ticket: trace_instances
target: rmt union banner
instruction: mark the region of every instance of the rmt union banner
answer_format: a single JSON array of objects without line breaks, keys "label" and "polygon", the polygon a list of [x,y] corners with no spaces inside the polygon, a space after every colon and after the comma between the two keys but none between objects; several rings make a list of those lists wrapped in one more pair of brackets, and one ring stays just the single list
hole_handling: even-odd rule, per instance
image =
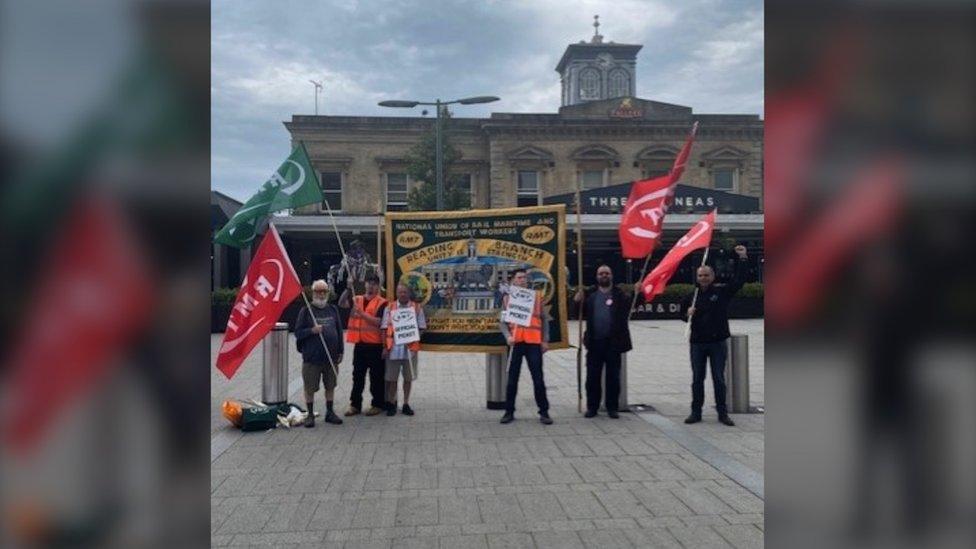
[{"label": "rmt union banner", "polygon": [[566,298],[565,235],[565,205],[505,209],[440,212],[403,212],[386,214],[386,276],[388,296],[394,296],[397,283],[405,283],[411,290],[413,298],[424,307],[428,327],[421,337],[421,349],[436,351],[470,351],[503,352],[507,346],[499,329],[501,307],[511,274],[518,269],[526,270],[529,285],[543,302],[543,314],[548,315],[550,349],[568,348]]}]

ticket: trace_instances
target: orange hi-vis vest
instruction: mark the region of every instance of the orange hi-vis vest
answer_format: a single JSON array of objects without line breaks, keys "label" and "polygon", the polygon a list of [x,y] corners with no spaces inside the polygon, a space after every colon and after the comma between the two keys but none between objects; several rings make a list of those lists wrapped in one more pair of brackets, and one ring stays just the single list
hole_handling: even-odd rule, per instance
[{"label": "orange hi-vis vest", "polygon": [[512,334],[515,343],[541,344],[543,342],[542,331],[542,305],[540,297],[537,295],[535,300],[533,313],[531,317],[529,326],[521,326],[513,323],[509,323],[509,328]]},{"label": "orange hi-vis vest", "polygon": [[[378,326],[373,326],[367,323],[364,319],[350,316],[346,333],[346,342],[353,343],[383,344],[382,330]],[[364,310],[366,314],[377,318],[379,309],[387,302],[382,296],[377,295],[364,306],[365,296],[354,296],[354,306]]]},{"label": "orange hi-vis vest", "polygon": [[[393,314],[399,306],[399,301],[395,299],[389,302],[390,303],[387,309],[390,315],[386,330],[386,348],[388,351],[393,349],[394,343],[394,337]],[[407,346],[408,350],[412,352],[417,352],[420,348],[420,341],[408,343]],[[415,314],[419,319],[419,307],[417,303],[411,302],[411,306],[413,307]]]}]

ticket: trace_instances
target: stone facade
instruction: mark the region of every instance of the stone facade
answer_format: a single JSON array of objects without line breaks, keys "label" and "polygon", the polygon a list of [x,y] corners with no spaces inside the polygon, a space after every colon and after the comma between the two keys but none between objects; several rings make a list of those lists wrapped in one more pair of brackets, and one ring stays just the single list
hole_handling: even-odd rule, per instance
[{"label": "stone facade", "polygon": [[[517,184],[519,171],[538,173],[539,201],[548,196],[572,192],[584,177],[590,178],[584,184],[606,186],[644,178],[669,168],[695,120],[700,123],[697,138],[682,182],[687,185],[716,189],[716,172],[723,170],[725,190],[762,199],[763,121],[756,115],[696,115],[687,107],[627,97],[562,107],[557,114],[494,113],[486,119],[450,118],[445,125],[453,145],[462,151],[462,159],[454,165],[453,172],[471,174],[472,205],[477,208],[512,207],[518,205]],[[354,215],[375,214],[387,211],[387,174],[405,172],[407,151],[433,128],[434,119],[417,117],[295,116],[285,124],[295,144],[304,141],[314,166],[322,172],[341,173],[341,213]],[[325,211],[323,205],[307,207],[296,213],[315,214]]]},{"label": "stone facade", "polygon": [[[486,119],[448,118],[444,123],[451,143],[462,151],[462,159],[452,167],[453,174],[470,174],[473,208],[501,208],[542,202],[544,198],[574,191],[578,183],[583,188],[619,184],[664,173],[669,169],[695,121],[700,127],[682,183],[758,197],[762,208],[763,122],[758,115],[695,114],[690,107],[636,98],[636,56],[642,46],[604,42],[595,17],[593,38],[569,45],[555,69],[559,73],[563,90],[559,113],[543,114],[495,113]],[[402,207],[402,189],[408,151],[427,132],[433,131],[434,118],[418,117],[295,116],[285,124],[294,144],[304,141],[314,166],[325,175],[323,186],[334,189],[325,196],[342,207],[332,208],[348,215],[373,215]],[[518,193],[519,172],[526,172],[524,190],[538,181],[538,196]],[[325,211],[324,204],[302,208],[297,214],[318,214]]]}]

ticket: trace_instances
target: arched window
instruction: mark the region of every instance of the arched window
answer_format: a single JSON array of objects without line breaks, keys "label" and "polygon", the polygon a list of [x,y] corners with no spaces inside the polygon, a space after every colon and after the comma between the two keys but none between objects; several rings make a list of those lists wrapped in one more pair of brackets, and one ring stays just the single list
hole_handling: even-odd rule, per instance
[{"label": "arched window", "polygon": [[617,70],[612,72],[609,78],[609,97],[614,98],[628,96],[629,94],[629,76],[625,71]]},{"label": "arched window", "polygon": [[584,69],[580,74],[580,99],[599,99],[600,83],[600,73],[594,69]]}]

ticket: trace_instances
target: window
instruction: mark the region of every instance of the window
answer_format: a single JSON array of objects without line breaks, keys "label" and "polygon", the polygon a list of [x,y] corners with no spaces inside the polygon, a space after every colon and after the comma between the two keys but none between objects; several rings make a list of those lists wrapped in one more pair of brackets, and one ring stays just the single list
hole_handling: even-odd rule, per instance
[{"label": "window", "polygon": [[626,72],[620,70],[616,70],[609,76],[609,97],[614,98],[628,96],[629,94],[629,77]]},{"label": "window", "polygon": [[408,188],[408,181],[407,174],[403,173],[387,173],[387,211],[400,211],[405,210],[407,206]]},{"label": "window", "polygon": [[517,206],[535,206],[539,204],[539,173],[535,171],[519,171],[517,175]]},{"label": "window", "polygon": [[581,184],[581,188],[585,190],[599,188],[603,186],[604,176],[604,170],[588,170],[580,172]]},{"label": "window", "polygon": [[646,165],[644,172],[644,178],[647,179],[657,178],[666,175],[670,172],[670,165],[667,167],[660,166]]},{"label": "window", "polygon": [[472,179],[472,174],[468,173],[464,174],[458,174],[452,178],[453,185],[460,190],[462,194],[468,196],[469,200],[468,203],[470,207],[474,202]]},{"label": "window", "polygon": [[[321,172],[321,182],[323,197],[322,209],[327,212],[330,208],[333,212],[342,210],[342,176],[341,172]],[[326,200],[328,203],[328,209],[326,206]]]},{"label": "window", "polygon": [[600,83],[600,75],[595,69],[584,69],[580,74],[580,99],[599,99]]},{"label": "window", "polygon": [[712,171],[714,189],[724,191],[735,191],[736,170],[733,168],[724,167],[722,168],[714,168]]}]

